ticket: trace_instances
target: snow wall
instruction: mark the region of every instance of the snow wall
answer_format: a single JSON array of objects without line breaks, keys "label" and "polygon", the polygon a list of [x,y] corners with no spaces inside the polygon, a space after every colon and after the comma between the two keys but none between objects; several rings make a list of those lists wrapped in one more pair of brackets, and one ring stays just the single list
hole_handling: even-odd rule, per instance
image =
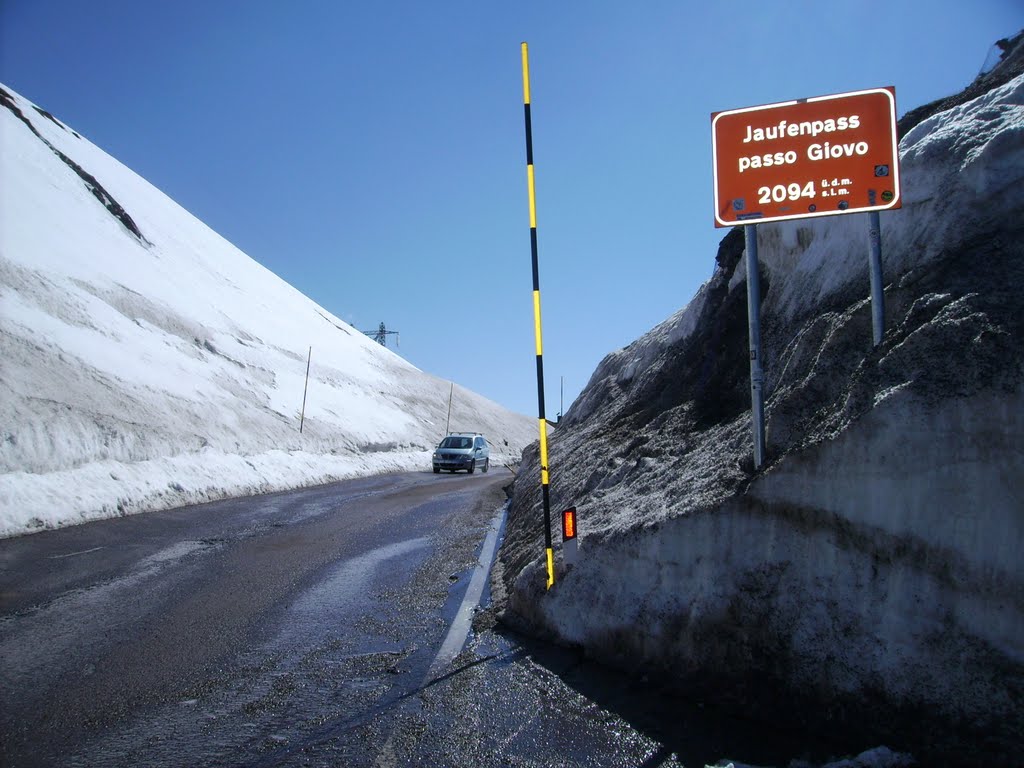
[{"label": "snow wall", "polygon": [[956,765],[1020,755],[1024,715],[1024,319],[1024,46],[1019,35],[1001,64],[958,96],[910,113],[900,122],[903,209],[881,214],[887,329],[882,345],[872,348],[867,214],[760,225],[762,332],[766,378],[767,466],[755,473],[752,460],[743,232],[734,229],[721,242],[714,274],[684,310],[602,362],[550,441],[551,493],[556,545],[560,549],[559,511],[575,503],[579,510],[579,561],[567,571],[560,559],[555,587],[546,591],[537,449],[521,466],[496,577],[507,592],[504,621],[584,649],[587,654],[788,725],[835,728]]},{"label": "snow wall", "polygon": [[277,491],[376,473],[430,469],[430,453],[448,429],[483,432],[493,444],[493,464],[513,459],[536,435],[536,419],[513,413],[475,393],[424,372],[345,323],[247,256],[143,179],[44,110],[9,89],[0,89],[0,537],[87,521],[240,495]]}]

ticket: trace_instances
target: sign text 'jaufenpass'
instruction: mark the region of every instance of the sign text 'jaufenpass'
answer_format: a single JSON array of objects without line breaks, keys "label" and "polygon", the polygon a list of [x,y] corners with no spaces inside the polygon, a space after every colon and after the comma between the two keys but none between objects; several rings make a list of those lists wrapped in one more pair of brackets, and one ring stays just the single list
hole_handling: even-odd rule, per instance
[{"label": "sign text 'jaufenpass'", "polygon": [[713,113],[712,126],[715,199],[715,225],[719,227],[901,207],[894,88],[888,87]]}]

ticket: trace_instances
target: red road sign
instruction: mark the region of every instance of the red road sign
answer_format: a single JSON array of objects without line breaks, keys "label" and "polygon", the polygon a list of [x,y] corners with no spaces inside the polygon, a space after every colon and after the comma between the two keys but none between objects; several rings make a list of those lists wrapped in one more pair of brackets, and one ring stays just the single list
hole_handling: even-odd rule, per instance
[{"label": "red road sign", "polygon": [[716,227],[897,208],[901,207],[896,126],[895,88],[887,87],[712,113],[712,128]]}]

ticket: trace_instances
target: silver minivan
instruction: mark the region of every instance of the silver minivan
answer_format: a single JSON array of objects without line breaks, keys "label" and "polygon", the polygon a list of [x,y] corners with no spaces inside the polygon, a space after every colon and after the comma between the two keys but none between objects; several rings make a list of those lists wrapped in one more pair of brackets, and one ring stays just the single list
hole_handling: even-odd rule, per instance
[{"label": "silver minivan", "polygon": [[434,474],[439,473],[442,469],[452,472],[459,470],[465,470],[471,474],[479,467],[485,474],[489,468],[489,449],[486,439],[480,433],[452,433],[445,437],[440,443],[434,453],[432,461]]}]

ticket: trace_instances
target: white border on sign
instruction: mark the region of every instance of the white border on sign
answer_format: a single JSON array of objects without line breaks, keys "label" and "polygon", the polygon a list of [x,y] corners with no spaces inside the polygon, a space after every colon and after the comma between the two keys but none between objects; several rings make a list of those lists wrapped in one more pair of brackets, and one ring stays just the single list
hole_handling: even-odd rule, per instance
[{"label": "white border on sign", "polygon": [[[712,147],[714,198],[714,219],[724,227],[731,227],[752,224],[858,213],[887,210],[901,202],[902,193],[899,175],[899,153],[895,97],[890,89],[882,87],[808,98],[715,112],[712,121]],[[882,205],[861,207],[845,211],[839,210],[766,217],[755,217],[738,221],[727,221],[720,218],[718,208],[719,194],[717,141],[715,128],[720,117],[750,112],[760,111],[792,106],[802,103],[811,103],[872,94],[883,93],[888,97],[891,118],[892,142],[894,157],[892,177],[897,194],[892,202]]]}]

